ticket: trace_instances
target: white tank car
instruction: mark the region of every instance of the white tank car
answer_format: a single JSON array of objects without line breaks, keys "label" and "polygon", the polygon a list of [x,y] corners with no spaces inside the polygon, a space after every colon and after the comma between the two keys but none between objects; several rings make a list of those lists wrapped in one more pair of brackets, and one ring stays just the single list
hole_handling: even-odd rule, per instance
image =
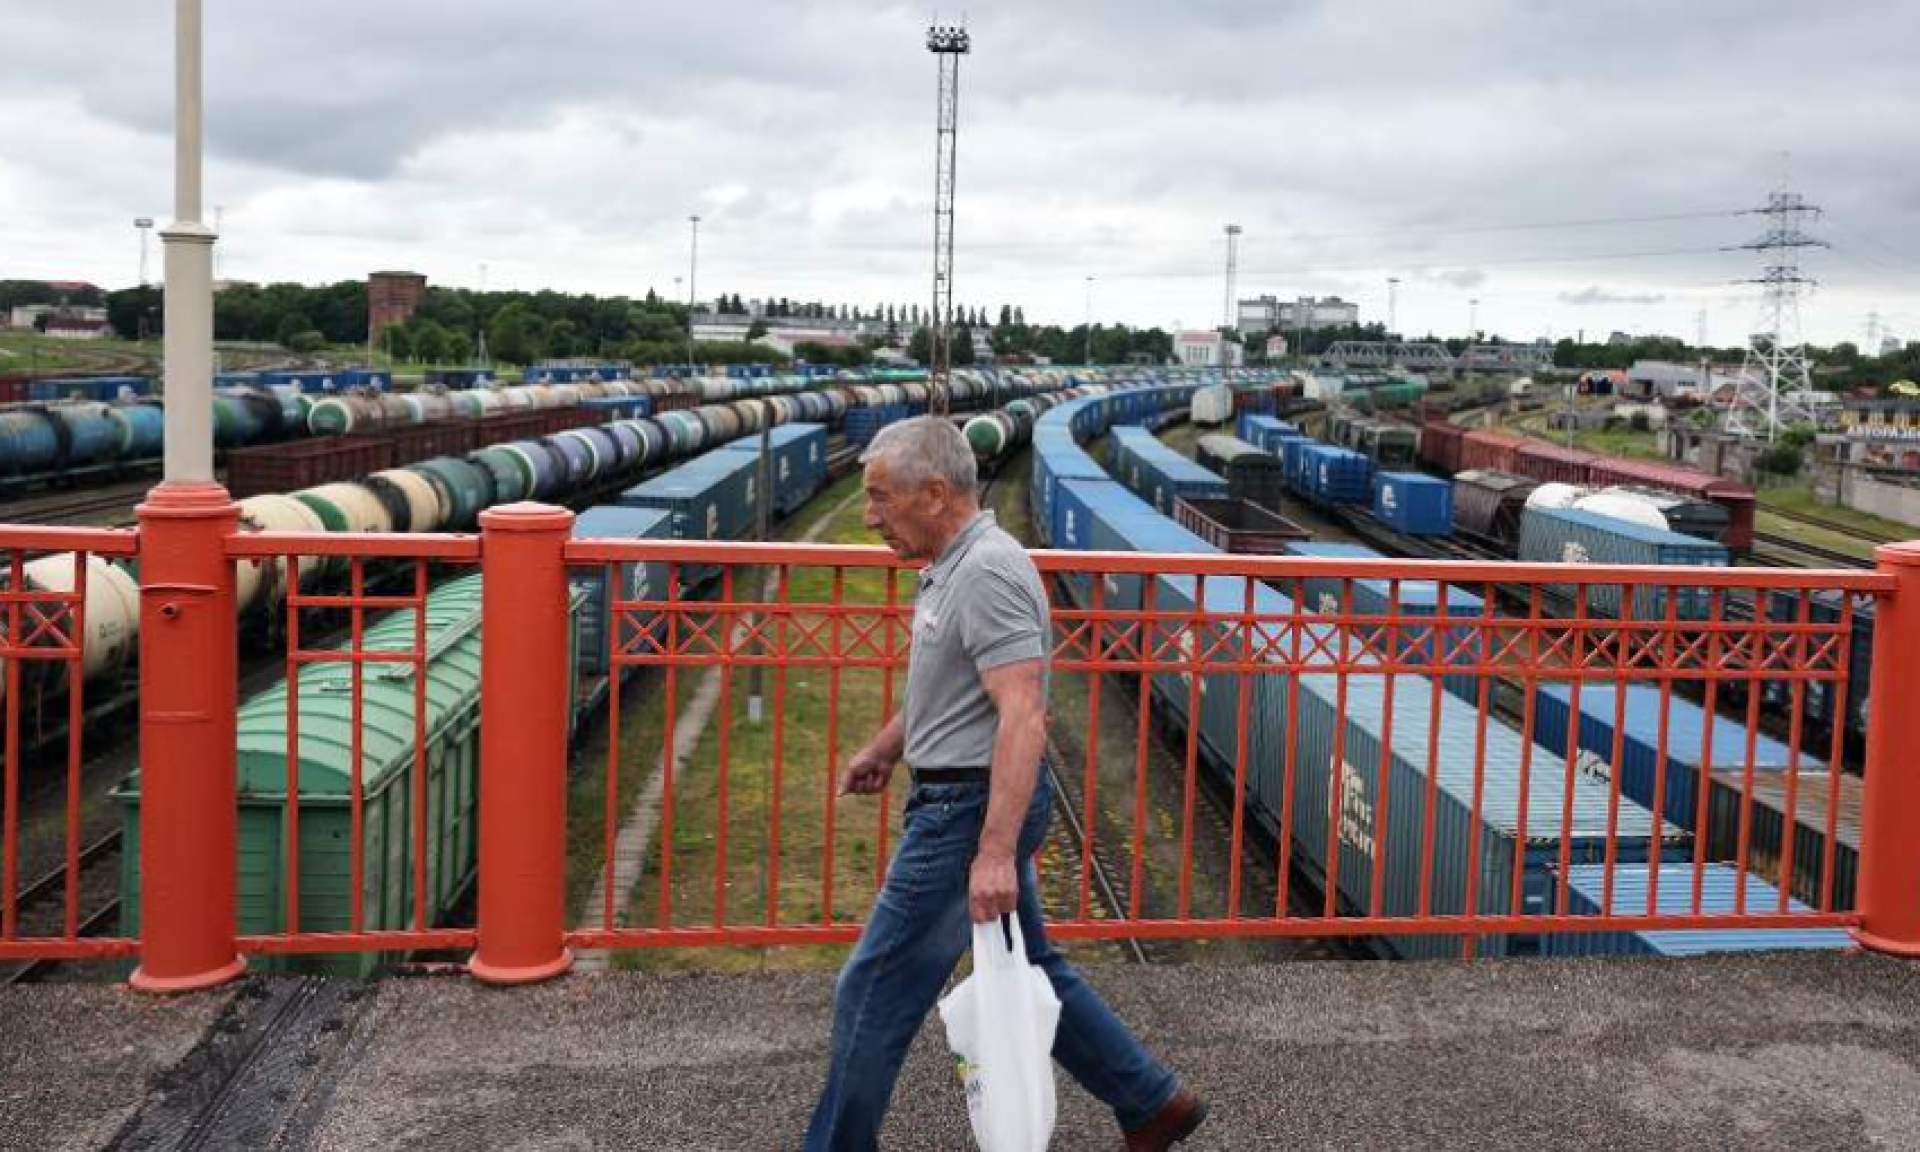
[{"label": "white tank car", "polygon": [[1527,497],[1526,508],[1555,510],[1572,507],[1577,500],[1592,494],[1592,489],[1561,482],[1545,482],[1538,485]]},{"label": "white tank car", "polygon": [[1652,501],[1637,495],[1614,492],[1602,492],[1583,496],[1573,502],[1571,506],[1574,510],[1587,512],[1662,531],[1669,530],[1668,520]]}]

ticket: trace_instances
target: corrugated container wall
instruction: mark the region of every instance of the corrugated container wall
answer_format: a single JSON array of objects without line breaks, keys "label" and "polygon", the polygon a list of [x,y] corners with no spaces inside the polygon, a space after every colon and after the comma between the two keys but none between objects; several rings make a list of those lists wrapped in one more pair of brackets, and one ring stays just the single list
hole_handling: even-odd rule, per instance
[{"label": "corrugated container wall", "polygon": [[[1719,545],[1578,510],[1529,508],[1521,516],[1519,559],[1529,562],[1639,566],[1729,566],[1728,550]],[[1664,585],[1636,587],[1631,604],[1633,618],[1644,620],[1664,619],[1671,595],[1676,619],[1697,620],[1708,617],[1713,596],[1709,589],[1697,586],[1674,588]],[[1615,583],[1588,586],[1588,607],[1608,616],[1621,616],[1621,586]],[[1556,590],[1567,596],[1574,596],[1574,585],[1555,585]]]},{"label": "corrugated container wall", "polygon": [[[1834,928],[1727,928],[1703,930],[1647,930],[1634,932],[1556,933],[1543,937],[1543,954],[1556,957],[1642,955],[1695,956],[1713,953],[1811,949],[1844,950],[1854,946],[1847,930]],[[1625,865],[1615,869],[1610,881],[1605,866],[1581,865],[1568,869],[1569,914],[1599,916],[1608,906],[1614,916],[1684,916],[1696,914],[1693,897],[1695,873],[1692,864],[1665,863],[1659,866],[1656,898],[1651,865]],[[1723,864],[1707,864],[1701,874],[1699,915],[1736,915],[1742,886],[1738,870]],[[1744,882],[1745,911],[1750,914],[1776,911],[1780,893],[1763,880],[1749,875]],[[1796,914],[1813,911],[1808,906],[1790,898],[1787,910]]]}]

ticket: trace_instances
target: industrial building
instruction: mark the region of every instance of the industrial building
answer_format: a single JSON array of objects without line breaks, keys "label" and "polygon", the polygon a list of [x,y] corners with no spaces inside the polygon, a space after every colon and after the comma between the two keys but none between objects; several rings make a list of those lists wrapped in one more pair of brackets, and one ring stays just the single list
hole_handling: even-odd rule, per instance
[{"label": "industrial building", "polygon": [[1319,298],[1304,295],[1293,301],[1283,301],[1272,295],[1263,295],[1255,298],[1238,300],[1237,309],[1237,328],[1242,334],[1255,335],[1275,330],[1298,331],[1357,326],[1359,322],[1359,305],[1334,296]]},{"label": "industrial building", "polygon": [[1241,345],[1212,330],[1182,331],[1175,336],[1173,351],[1176,364],[1192,367],[1239,367],[1244,359]]},{"label": "industrial building", "polygon": [[427,279],[424,275],[410,272],[374,272],[368,277],[369,329],[370,339],[376,342],[388,327],[403,324],[411,319],[425,295]]}]

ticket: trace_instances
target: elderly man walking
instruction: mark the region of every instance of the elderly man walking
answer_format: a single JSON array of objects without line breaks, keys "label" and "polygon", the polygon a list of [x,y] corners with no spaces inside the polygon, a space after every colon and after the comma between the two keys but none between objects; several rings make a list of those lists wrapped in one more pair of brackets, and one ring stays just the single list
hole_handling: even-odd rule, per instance
[{"label": "elderly man walking", "polygon": [[904,707],[848,762],[841,793],[878,793],[903,758],[913,773],[903,835],[861,940],[838,981],[827,1080],[805,1139],[808,1152],[874,1150],[904,1055],[969,943],[971,925],[1017,911],[1029,960],[1046,972],[1063,1008],[1052,1055],[1082,1086],[1113,1109],[1128,1150],[1166,1149],[1191,1134],[1205,1118],[1206,1106],[1151,1056],[1045,937],[1032,861],[1051,813],[1051,797],[1039,770],[1044,750],[1050,633],[1048,602],[1039,574],[1023,549],[978,505],[976,462],[962,434],[944,418],[924,417],[889,426],[863,455],[867,522],[902,559],[924,564],[916,598]]}]

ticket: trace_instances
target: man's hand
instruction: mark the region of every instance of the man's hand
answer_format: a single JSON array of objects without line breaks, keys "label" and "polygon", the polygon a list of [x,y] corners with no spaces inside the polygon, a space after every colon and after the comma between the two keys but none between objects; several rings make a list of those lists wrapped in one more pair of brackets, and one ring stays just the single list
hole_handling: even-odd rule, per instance
[{"label": "man's hand", "polygon": [[973,923],[985,923],[1016,910],[1018,897],[1018,878],[1013,856],[983,851],[972,862],[969,886],[969,907]]},{"label": "man's hand", "polygon": [[870,745],[862,749],[851,758],[843,774],[839,795],[874,794],[879,792],[886,786],[894,767],[895,761],[877,754]]}]

